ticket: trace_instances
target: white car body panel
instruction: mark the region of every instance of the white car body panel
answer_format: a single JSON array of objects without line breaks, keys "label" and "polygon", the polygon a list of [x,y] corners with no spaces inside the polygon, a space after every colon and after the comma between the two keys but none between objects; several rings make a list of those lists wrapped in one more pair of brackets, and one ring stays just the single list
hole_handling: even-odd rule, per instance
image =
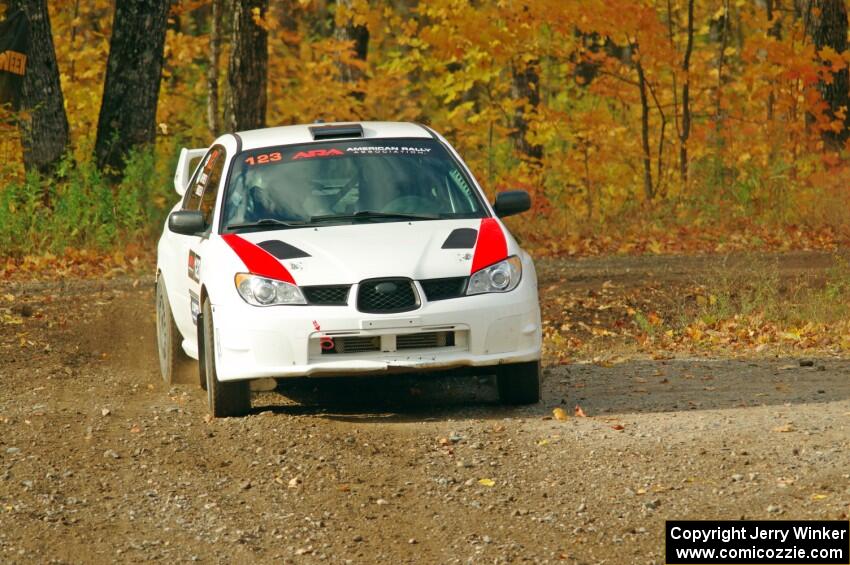
[{"label": "white car body panel", "polygon": [[[458,228],[478,229],[482,219],[458,219],[362,223],[242,232],[238,236],[253,244],[277,239],[301,250],[310,256],[280,260],[299,286],[352,284],[347,306],[281,305],[262,307],[249,304],[237,293],[234,275],[249,272],[244,262],[219,233],[220,213],[232,157],[240,150],[314,142],[308,125],[257,130],[219,137],[210,147],[223,146],[227,159],[218,192],[210,233],[203,237],[181,235],[170,231],[166,223],[158,247],[158,276],[164,277],[174,320],[183,338],[183,349],[190,357],[198,358],[196,315],[203,296],[210,298],[216,337],[216,368],[220,381],[274,377],[357,374],[390,371],[412,371],[488,365],[539,360],[541,349],[541,327],[536,275],[531,257],[522,250],[501,221],[496,220],[505,238],[508,254],[522,258],[522,277],[518,286],[510,292],[485,294],[428,302],[419,282],[413,282],[422,304],[415,310],[397,313],[370,314],[357,310],[357,286],[367,278],[402,277],[416,281],[470,275],[474,249],[442,249],[448,235]],[[465,170],[485,204],[488,215],[495,216],[479,185],[454,149],[443,138],[416,124],[363,121],[364,138],[437,138]],[[454,345],[416,350],[398,350],[397,336],[436,331],[454,331]],[[321,340],[378,336],[380,351],[322,355]],[[189,270],[190,256],[196,257],[196,269]],[[178,202],[172,211],[182,209]]]}]

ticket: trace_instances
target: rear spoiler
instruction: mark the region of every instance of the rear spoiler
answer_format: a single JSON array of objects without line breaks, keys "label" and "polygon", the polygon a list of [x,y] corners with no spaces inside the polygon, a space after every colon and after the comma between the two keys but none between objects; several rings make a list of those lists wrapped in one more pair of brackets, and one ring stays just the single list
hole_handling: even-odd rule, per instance
[{"label": "rear spoiler", "polygon": [[176,169],[174,179],[174,187],[177,194],[182,196],[186,191],[191,175],[208,149],[206,148],[189,149],[184,147],[181,150]]}]

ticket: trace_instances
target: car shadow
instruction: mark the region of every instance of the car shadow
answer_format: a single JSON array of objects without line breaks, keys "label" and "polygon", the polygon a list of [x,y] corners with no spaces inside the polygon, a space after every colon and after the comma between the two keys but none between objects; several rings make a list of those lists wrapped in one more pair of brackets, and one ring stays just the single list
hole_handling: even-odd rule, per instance
[{"label": "car shadow", "polygon": [[505,417],[509,410],[499,405],[494,376],[430,374],[402,374],[400,375],[282,379],[274,393],[254,394],[254,412],[270,411],[274,413],[298,415],[315,415],[330,419],[365,422],[390,422],[429,421],[459,418],[488,418]]},{"label": "car shadow", "polygon": [[541,402],[532,406],[510,407],[499,405],[493,376],[429,374],[368,377],[288,379],[280,381],[276,393],[255,394],[254,412],[309,415],[350,422],[407,422],[461,419],[514,419],[547,417],[555,406],[565,406],[570,414],[577,404],[589,415],[733,409],[760,406],[823,403],[850,399],[850,361],[827,358],[805,360],[787,358],[783,359],[727,359],[635,360],[612,365],[578,364],[551,366],[544,369]]}]

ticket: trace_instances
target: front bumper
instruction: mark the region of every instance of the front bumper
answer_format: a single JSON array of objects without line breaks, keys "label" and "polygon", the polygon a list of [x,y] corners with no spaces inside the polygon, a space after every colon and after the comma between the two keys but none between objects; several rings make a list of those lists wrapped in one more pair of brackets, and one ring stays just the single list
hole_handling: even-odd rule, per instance
[{"label": "front bumper", "polygon": [[[538,360],[541,353],[541,324],[536,288],[532,281],[524,280],[514,291],[473,296],[423,303],[418,310],[396,314],[368,314],[357,311],[354,306],[296,306],[256,307],[240,302],[213,304],[218,379],[226,381],[271,377],[291,377],[319,375],[369,374],[387,372],[412,372],[473,366],[486,366]],[[335,339],[338,343],[371,344],[371,350],[358,350],[354,347],[331,353],[322,348]],[[438,334],[442,336],[438,344],[429,340]]]}]

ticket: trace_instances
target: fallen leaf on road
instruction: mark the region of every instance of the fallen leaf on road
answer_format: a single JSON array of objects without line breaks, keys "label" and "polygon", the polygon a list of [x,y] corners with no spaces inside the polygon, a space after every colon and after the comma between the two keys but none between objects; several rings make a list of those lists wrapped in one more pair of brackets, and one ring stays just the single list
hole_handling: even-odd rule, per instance
[{"label": "fallen leaf on road", "polygon": [[482,478],[478,480],[478,483],[482,485],[482,486],[491,487],[495,486],[495,482],[493,479],[487,478]]},{"label": "fallen leaf on road", "polygon": [[586,413],[583,410],[580,406],[581,405],[576,405],[574,409],[574,415],[577,417],[583,417],[581,418],[587,417]]},{"label": "fallen leaf on road", "polygon": [[139,433],[141,432],[141,428],[138,425],[134,424],[130,429],[129,431],[132,433]]},{"label": "fallen leaf on road", "polygon": [[823,500],[829,497],[825,494],[816,493],[811,496],[812,500]]},{"label": "fallen leaf on road", "polygon": [[561,421],[565,421],[569,418],[566,412],[563,408],[557,407],[552,410],[554,419]]},{"label": "fallen leaf on road", "polygon": [[785,424],[787,425],[780,426],[773,429],[774,432],[778,432],[783,433],[792,432],[796,431],[792,424]]},{"label": "fallen leaf on road", "polygon": [[612,428],[613,429],[617,431],[623,431],[625,428],[625,426],[621,424],[615,424],[617,425],[613,425]]}]

